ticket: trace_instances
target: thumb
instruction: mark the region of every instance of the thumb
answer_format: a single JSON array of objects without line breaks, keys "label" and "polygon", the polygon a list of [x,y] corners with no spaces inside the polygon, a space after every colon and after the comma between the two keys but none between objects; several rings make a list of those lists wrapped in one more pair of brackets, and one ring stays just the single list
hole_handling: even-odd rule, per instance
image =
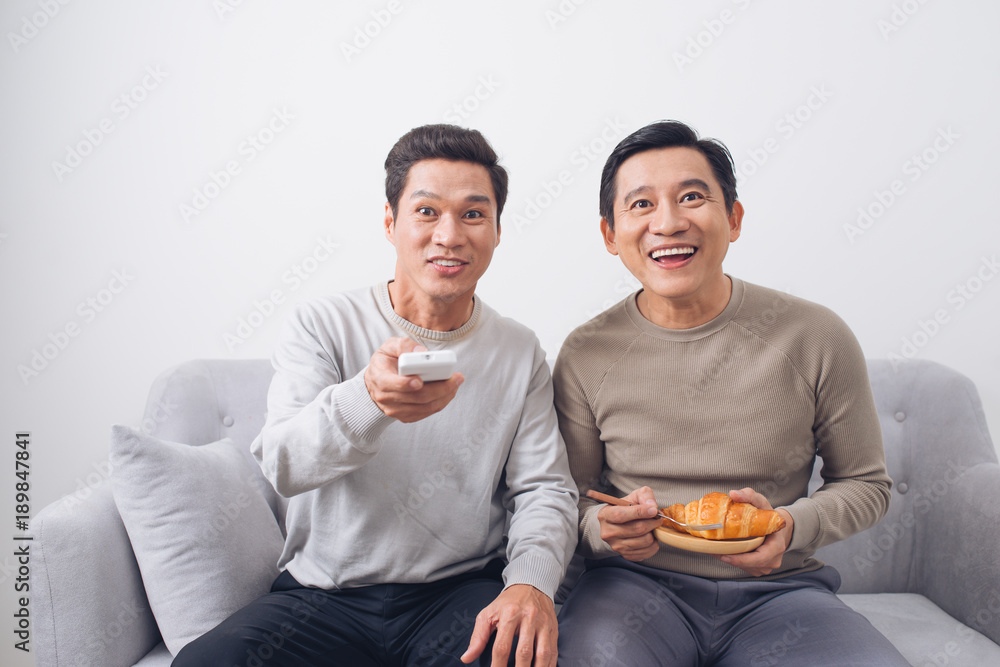
[{"label": "thumb", "polygon": [[469,664],[478,658],[482,653],[488,644],[492,631],[492,626],[481,617],[477,617],[468,648],[460,658],[463,663]]}]

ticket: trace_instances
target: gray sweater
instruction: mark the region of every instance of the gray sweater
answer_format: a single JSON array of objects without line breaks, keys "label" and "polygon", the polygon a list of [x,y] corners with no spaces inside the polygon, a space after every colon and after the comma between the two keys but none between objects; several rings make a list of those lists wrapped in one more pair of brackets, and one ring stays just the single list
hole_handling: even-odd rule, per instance
[{"label": "gray sweater", "polygon": [[[454,332],[424,330],[398,316],[392,309],[386,282],[376,286],[327,297],[297,306],[285,325],[272,361],[276,372],[269,389],[267,421],[251,450],[279,494],[290,498],[286,519],[287,537],[278,565],[304,585],[323,588],[348,588],[383,583],[417,583],[437,580],[482,567],[493,558],[506,556],[505,585],[529,584],[553,597],[576,545],[576,488],[572,481],[553,406],[550,372],[538,341],[529,329],[496,313],[477,298],[470,321]],[[453,349],[466,380],[445,410],[415,423],[405,424],[384,415],[367,393],[363,376],[372,354],[387,338],[407,335],[430,349]]]},{"label": "gray sweater", "polygon": [[[826,307],[733,278],[731,299],[724,311],[708,323],[686,330],[664,329],[643,318],[632,295],[574,331],[563,345],[555,370],[556,403],[574,477],[581,491],[607,486],[610,493],[623,495],[649,485],[661,507],[698,499],[707,492],[752,487],[794,517],[793,537],[780,568],[765,579],[818,568],[822,564],[810,557],[820,547],[875,525],[887,511],[891,481],[886,472],[881,433],[862,350],[846,324]],[[746,572],[709,556],[664,546],[644,565],[711,578],[746,578]],[[615,554],[600,537],[597,503],[585,497],[580,500],[581,552],[597,559]],[[807,489],[816,455],[822,456],[824,484],[809,496]]]}]

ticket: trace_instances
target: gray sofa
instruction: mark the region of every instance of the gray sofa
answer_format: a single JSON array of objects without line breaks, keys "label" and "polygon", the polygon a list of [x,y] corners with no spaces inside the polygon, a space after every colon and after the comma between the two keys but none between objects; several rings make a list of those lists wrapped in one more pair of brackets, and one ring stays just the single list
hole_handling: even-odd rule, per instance
[{"label": "gray sofa", "polygon": [[[843,578],[842,599],[869,618],[915,665],[1000,665],[1000,470],[975,387],[966,377],[933,362],[909,361],[894,369],[886,361],[871,361],[869,369],[884,435],[889,471],[895,482],[889,514],[878,526],[820,551],[819,557],[838,568]],[[149,604],[137,559],[107,481],[46,507],[31,523],[35,552],[31,581],[36,659],[39,666],[94,665],[102,667],[168,665],[171,659]],[[192,361],[166,371],[152,384],[142,429],[164,440],[199,446],[229,436],[249,459],[248,446],[262,426],[267,388],[272,372],[265,360]],[[286,504],[267,487],[265,498],[280,527]]]}]

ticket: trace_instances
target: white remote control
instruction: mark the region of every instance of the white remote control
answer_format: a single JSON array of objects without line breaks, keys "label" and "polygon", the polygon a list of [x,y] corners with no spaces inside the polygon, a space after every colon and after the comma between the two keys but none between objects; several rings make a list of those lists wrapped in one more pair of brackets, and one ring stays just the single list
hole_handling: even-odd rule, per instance
[{"label": "white remote control", "polygon": [[442,350],[438,351],[412,352],[401,354],[398,358],[398,375],[417,375],[425,382],[430,382],[449,379],[454,372],[457,361],[456,354],[450,350]]}]

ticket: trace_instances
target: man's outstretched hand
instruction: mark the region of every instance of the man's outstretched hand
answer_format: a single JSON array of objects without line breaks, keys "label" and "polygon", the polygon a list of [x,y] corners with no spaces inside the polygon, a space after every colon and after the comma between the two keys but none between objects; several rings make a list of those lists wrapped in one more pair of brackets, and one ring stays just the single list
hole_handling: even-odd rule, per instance
[{"label": "man's outstretched hand", "polygon": [[524,584],[516,584],[508,587],[488,606],[478,614],[469,647],[461,658],[463,663],[471,663],[480,656],[488,644],[491,635],[496,632],[492,654],[492,667],[507,667],[514,637],[517,636],[516,667],[555,667],[557,660],[558,625],[552,599],[534,587]]},{"label": "man's outstretched hand", "polygon": [[396,337],[387,339],[372,356],[364,375],[366,387],[372,399],[384,414],[405,423],[416,422],[442,410],[455,396],[464,379],[462,373],[454,373],[448,380],[424,383],[419,377],[398,375],[398,359],[401,354],[414,351],[426,351],[425,347],[408,338]]}]

